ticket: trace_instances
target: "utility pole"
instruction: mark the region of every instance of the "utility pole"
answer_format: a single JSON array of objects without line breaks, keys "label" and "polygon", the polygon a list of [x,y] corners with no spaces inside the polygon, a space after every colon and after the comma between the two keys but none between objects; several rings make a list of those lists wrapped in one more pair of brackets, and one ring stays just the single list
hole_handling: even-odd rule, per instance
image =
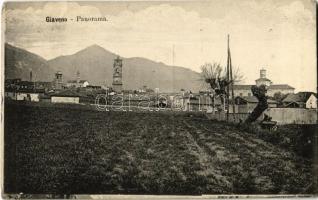
[{"label": "utility pole", "polygon": [[230,85],[228,86],[231,86],[231,90],[232,102],[233,119],[235,120],[235,111],[234,96],[234,82],[233,77],[232,68],[231,53],[229,48],[229,59],[230,75]]},{"label": "utility pole", "polygon": [[[230,69],[229,71],[230,65],[230,56],[229,41],[229,36],[228,34],[227,41],[227,62],[226,75],[227,81],[230,81]],[[226,100],[227,107],[226,120],[229,121],[229,107],[230,109],[229,102],[229,85],[227,85],[227,89]]]},{"label": "utility pole", "polygon": [[[229,34],[228,37],[227,44],[228,49],[227,56],[228,54],[227,61],[227,80],[229,84],[227,86],[227,96],[226,94],[227,100],[227,121],[229,121],[229,117],[230,101],[230,96],[232,97],[231,102],[232,106],[233,118],[235,121],[235,112],[234,95],[234,85],[233,76],[232,67],[231,54],[229,45],[230,39]],[[230,93],[230,86],[231,88],[231,96]]]},{"label": "utility pole", "polygon": [[173,67],[172,65],[173,69],[172,68],[173,72],[172,77],[173,75],[172,79],[173,77],[172,84],[172,88],[174,93],[175,91],[175,85],[174,81],[175,75],[175,66],[174,68],[175,62],[175,46],[173,43],[172,50],[172,63]]}]

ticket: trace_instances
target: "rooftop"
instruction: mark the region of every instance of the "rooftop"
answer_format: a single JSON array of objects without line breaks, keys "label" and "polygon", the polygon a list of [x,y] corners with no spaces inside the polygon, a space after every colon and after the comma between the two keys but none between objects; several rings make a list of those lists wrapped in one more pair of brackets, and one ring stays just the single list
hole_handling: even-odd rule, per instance
[{"label": "rooftop", "polygon": [[271,80],[267,78],[259,78],[255,80],[258,81],[270,81],[271,83]]},{"label": "rooftop", "polygon": [[[273,89],[296,89],[287,84],[273,84],[271,85],[270,85],[268,89],[270,90]],[[254,85],[234,85],[234,90],[251,90],[251,87]]]},{"label": "rooftop", "polygon": [[[66,83],[77,83],[77,80],[70,80]],[[79,83],[83,83],[87,81],[88,80],[80,80]]]},{"label": "rooftop", "polygon": [[63,91],[62,91],[58,93],[51,94],[52,98],[53,96],[58,97],[80,97],[81,95],[75,91],[71,90],[65,90]]},{"label": "rooftop", "polygon": [[25,88],[21,89],[11,88],[5,88],[5,92],[9,92],[20,93],[44,93],[45,91],[44,89],[40,89],[36,88],[37,89],[31,88]]},{"label": "rooftop", "polygon": [[296,88],[289,86],[291,85],[285,84],[272,84],[274,85],[270,85],[269,88],[270,89],[294,89]]},{"label": "rooftop", "polygon": [[295,94],[289,94],[284,100],[283,98],[283,102],[287,103],[290,102],[301,102],[305,103],[309,98],[312,94],[313,95],[316,97],[318,96],[314,93],[312,92],[299,92]]}]

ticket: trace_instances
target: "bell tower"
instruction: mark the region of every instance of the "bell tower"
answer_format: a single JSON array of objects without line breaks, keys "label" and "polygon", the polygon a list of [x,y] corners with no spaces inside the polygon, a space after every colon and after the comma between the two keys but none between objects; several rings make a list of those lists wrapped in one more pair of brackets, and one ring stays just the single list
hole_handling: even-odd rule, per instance
[{"label": "bell tower", "polygon": [[112,82],[113,90],[117,93],[121,93],[122,91],[122,60],[118,55],[117,57],[114,61],[113,68],[113,84]]},{"label": "bell tower", "polygon": [[258,86],[262,85],[266,85],[267,87],[271,85],[272,83],[272,81],[267,78],[266,77],[266,71],[263,67],[260,71],[260,78],[256,80],[256,85]]},{"label": "bell tower", "polygon": [[55,73],[55,89],[57,90],[61,90],[63,86],[63,77],[62,79],[63,75],[62,72],[59,71]]}]

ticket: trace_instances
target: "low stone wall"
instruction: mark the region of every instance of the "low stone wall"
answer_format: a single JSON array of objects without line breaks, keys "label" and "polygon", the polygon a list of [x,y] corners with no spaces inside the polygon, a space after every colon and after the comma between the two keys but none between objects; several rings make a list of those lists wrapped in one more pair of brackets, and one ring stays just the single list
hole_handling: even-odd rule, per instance
[{"label": "low stone wall", "polygon": [[272,108],[264,112],[265,113],[271,117],[273,121],[277,121],[278,124],[316,124],[317,122],[317,110],[315,109],[294,108],[293,108]]},{"label": "low stone wall", "polygon": [[[315,109],[293,108],[271,108],[267,110],[258,118],[258,121],[262,120],[264,116],[264,114],[266,114],[271,117],[273,121],[277,121],[277,124],[281,125],[286,124],[317,124],[317,110]],[[249,114],[250,113],[229,113],[229,121],[234,123],[238,123],[241,119],[241,121],[245,121]],[[210,119],[212,119],[222,121],[226,121],[227,117],[226,113],[222,112],[218,112],[214,114],[210,113],[206,115]]]}]

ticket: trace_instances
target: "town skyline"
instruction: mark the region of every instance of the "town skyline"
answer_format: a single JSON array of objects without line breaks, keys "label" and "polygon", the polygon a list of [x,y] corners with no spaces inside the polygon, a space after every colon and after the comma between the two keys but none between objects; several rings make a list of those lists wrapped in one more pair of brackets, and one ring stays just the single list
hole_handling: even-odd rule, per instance
[{"label": "town skyline", "polygon": [[[67,56],[71,56],[76,54],[80,52],[90,48],[93,47],[101,48],[109,52],[110,53],[120,56],[120,57],[125,59],[138,58],[142,58],[147,59],[149,58],[139,57],[141,56],[131,57],[123,57],[116,53],[108,50],[101,46],[97,44],[92,44],[92,45],[68,55],[61,55],[56,57],[50,60],[52,60],[57,59],[61,57]],[[267,68],[265,67],[260,67],[258,73],[257,73],[250,77],[250,79],[253,79],[254,77],[254,81],[250,82],[246,82],[245,79],[246,79],[244,75],[243,76],[243,80],[240,81],[235,84],[236,85],[240,86],[241,85],[247,85],[245,86],[251,85],[255,85],[255,81],[260,77],[260,70],[261,70],[265,69],[267,78],[269,78],[271,81],[271,78],[267,76],[268,72]],[[293,84],[279,83],[272,82],[272,84],[277,85],[288,85],[294,87],[296,92],[301,91],[316,92],[316,90],[300,90],[292,85]],[[197,73],[200,73],[200,71],[194,71],[193,69],[182,66],[172,65],[167,64],[160,61],[158,62],[158,61],[156,62],[161,63],[168,66],[175,67],[186,68],[191,70]],[[225,65],[223,65],[223,66],[225,70]],[[29,52],[32,53],[37,54],[33,52]],[[78,69],[76,72],[79,72]],[[11,45],[13,44],[7,43]],[[90,80],[89,80],[87,81],[92,81]],[[200,81],[198,80],[197,80],[195,81]],[[74,73],[75,74],[75,70]],[[269,74],[271,74],[270,72]],[[75,77],[75,75],[73,76]]]},{"label": "town skyline", "polygon": [[[257,1],[252,4],[248,2],[238,3],[236,7],[228,3],[227,13],[223,14],[218,10],[226,5],[218,1],[181,4],[177,2],[123,2],[116,5],[106,1],[102,4],[82,2],[60,3],[54,3],[54,7],[62,8],[57,13],[52,8],[52,4],[32,2],[21,6],[17,3],[7,3],[5,14],[7,18],[7,33],[6,41],[15,46],[23,48],[48,60],[60,56],[73,54],[91,45],[96,44],[123,57],[141,57],[171,65],[184,67],[200,73],[200,66],[208,62],[216,62],[226,66],[226,38],[229,33],[231,38],[230,45],[232,54],[233,66],[240,68],[245,78],[244,84],[253,84],[261,68],[267,69],[269,78],[276,84],[290,84],[298,90],[316,91],[316,68],[314,18],[315,11],[310,1],[298,1],[283,1],[279,3]],[[76,23],[48,23],[44,21],[46,16],[67,17],[78,15],[85,16],[105,16],[110,20],[106,22]],[[246,13],[242,13],[237,9],[247,9]],[[275,9],[274,15],[269,11]],[[71,12],[69,7],[74,7]],[[289,74],[283,77],[282,74]]]}]

